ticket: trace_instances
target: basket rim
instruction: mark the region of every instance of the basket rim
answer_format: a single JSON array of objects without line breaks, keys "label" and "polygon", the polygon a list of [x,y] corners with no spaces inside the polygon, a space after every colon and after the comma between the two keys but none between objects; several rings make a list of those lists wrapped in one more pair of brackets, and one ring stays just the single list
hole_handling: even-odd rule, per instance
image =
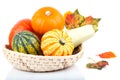
[{"label": "basket rim", "polygon": [[44,58],[60,58],[73,57],[78,55],[82,53],[83,53],[84,50],[83,45],[84,44],[81,44],[81,48],[80,52],[77,53],[73,55],[65,56],[46,56],[38,55],[26,54],[20,52],[14,51],[11,50],[6,47],[7,45],[6,43],[3,47],[3,51],[5,55],[5,51],[9,52],[11,54],[16,54],[29,57],[33,57]]}]

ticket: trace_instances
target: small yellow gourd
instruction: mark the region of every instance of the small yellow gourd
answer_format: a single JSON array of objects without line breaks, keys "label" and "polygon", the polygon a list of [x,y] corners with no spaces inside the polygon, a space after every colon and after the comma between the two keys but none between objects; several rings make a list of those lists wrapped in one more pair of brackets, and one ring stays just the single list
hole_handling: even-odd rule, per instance
[{"label": "small yellow gourd", "polygon": [[47,56],[63,56],[72,55],[72,53],[74,49],[74,47],[71,37],[69,37],[67,33],[61,30],[55,29],[52,30],[47,32],[42,36],[41,41],[41,48],[43,52],[44,55]]}]

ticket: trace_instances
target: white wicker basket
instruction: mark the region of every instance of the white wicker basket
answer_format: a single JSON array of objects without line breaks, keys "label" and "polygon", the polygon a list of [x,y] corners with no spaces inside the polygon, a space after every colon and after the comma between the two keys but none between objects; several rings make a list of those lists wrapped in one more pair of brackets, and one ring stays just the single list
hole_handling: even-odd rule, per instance
[{"label": "white wicker basket", "polygon": [[8,48],[6,45],[3,47],[3,51],[5,56],[10,63],[16,68],[20,70],[26,71],[37,72],[53,71],[57,70],[64,69],[71,66],[79,60],[77,59],[80,59],[83,53],[83,47],[81,44],[80,49],[81,47],[80,52],[77,53],[73,55],[69,56],[45,56],[33,55],[25,54],[13,51],[9,49]]}]

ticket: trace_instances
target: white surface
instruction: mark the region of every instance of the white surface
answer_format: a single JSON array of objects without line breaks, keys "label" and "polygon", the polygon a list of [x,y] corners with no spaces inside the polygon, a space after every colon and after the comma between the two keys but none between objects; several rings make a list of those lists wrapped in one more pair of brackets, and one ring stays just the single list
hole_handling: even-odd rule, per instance
[{"label": "white surface", "polygon": [[[50,76],[48,77],[51,77],[51,75],[56,75],[58,74],[63,75],[65,79],[66,78],[67,78],[66,74],[68,71],[72,71],[67,75],[77,74],[77,78],[79,77],[78,75],[82,76],[85,80],[119,80],[120,78],[119,76],[120,72],[120,31],[119,26],[120,28],[120,23],[119,0],[94,0],[50,0],[46,1],[48,0],[0,0],[0,43],[0,80],[6,80],[4,79],[11,80],[9,77],[19,77],[19,75],[24,77],[26,78],[26,77],[30,76],[30,78],[34,77],[38,80],[41,74],[42,76],[46,76],[45,75],[40,73],[40,75],[37,74],[37,75],[33,75],[33,73],[29,73],[23,72],[23,76],[21,71],[14,70],[12,67],[6,60],[3,54],[2,50],[2,46],[7,43],[8,43],[8,35],[10,30],[15,23],[21,19],[26,18],[31,18],[31,17],[35,11],[41,7],[46,6],[52,6],[56,8],[62,13],[64,14],[64,12],[69,10],[73,11],[77,8],[78,8],[81,14],[85,16],[89,16],[90,15],[94,17],[100,17],[101,19],[100,23],[99,24],[99,30],[94,37],[85,42],[84,43],[85,51],[83,56],[74,66],[69,69],[61,71],[50,73]],[[90,57],[96,60],[96,61],[100,59],[99,58],[95,56],[95,55],[106,51],[113,51],[117,56],[117,58],[111,59],[107,59],[108,62],[109,60],[109,66],[101,70],[91,69],[87,69],[85,66],[87,62],[88,64],[88,57]],[[77,79],[76,78],[75,76],[69,76],[75,79],[71,79],[73,80]],[[26,79],[29,80],[33,80],[31,79]],[[58,76],[54,76],[54,78],[56,77]],[[61,73],[63,73],[64,74],[59,74]],[[78,71],[78,73],[75,72]]]},{"label": "white surface", "polygon": [[73,67],[68,68],[64,70],[57,71],[53,72],[39,73],[25,72],[17,70],[13,68],[8,74],[6,78],[6,80],[84,80],[84,78],[81,73],[81,72],[77,70],[79,70],[77,66],[73,66]]}]

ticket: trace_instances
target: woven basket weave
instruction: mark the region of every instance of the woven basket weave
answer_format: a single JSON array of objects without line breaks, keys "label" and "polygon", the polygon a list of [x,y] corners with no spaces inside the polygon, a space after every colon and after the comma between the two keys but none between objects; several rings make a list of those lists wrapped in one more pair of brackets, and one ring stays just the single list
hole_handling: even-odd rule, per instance
[{"label": "woven basket weave", "polygon": [[8,48],[6,45],[3,47],[3,51],[5,56],[10,63],[16,68],[20,70],[26,71],[37,72],[53,71],[57,70],[64,69],[71,66],[79,60],[77,59],[80,59],[83,53],[83,48],[81,44],[80,47],[80,51],[77,53],[73,55],[69,56],[41,56],[37,55],[37,56],[35,55],[25,54],[13,51],[9,49]]}]

